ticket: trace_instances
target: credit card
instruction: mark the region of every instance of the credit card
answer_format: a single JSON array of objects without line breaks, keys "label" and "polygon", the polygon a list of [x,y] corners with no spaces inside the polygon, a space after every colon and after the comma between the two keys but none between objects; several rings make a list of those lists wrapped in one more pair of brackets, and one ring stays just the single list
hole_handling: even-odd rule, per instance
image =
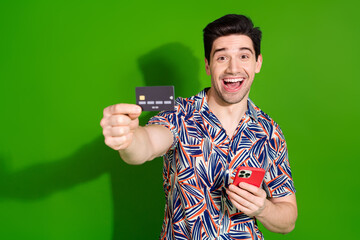
[{"label": "credit card", "polygon": [[174,110],[175,97],[174,96],[174,86],[150,86],[146,87],[136,87],[136,104],[141,106],[143,111],[153,111]]}]

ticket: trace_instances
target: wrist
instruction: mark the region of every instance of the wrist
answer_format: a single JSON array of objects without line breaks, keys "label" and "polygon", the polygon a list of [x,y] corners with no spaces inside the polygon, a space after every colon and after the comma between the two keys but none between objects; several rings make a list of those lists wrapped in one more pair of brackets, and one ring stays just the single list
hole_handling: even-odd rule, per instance
[{"label": "wrist", "polygon": [[269,214],[271,212],[271,208],[273,208],[273,203],[267,199],[265,199],[264,207],[262,211],[257,215],[255,217],[260,220],[266,218]]}]

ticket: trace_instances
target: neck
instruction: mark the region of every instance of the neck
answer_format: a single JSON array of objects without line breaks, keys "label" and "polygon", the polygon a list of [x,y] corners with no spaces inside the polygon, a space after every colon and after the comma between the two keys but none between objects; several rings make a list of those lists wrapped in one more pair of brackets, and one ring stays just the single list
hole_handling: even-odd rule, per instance
[{"label": "neck", "polygon": [[245,95],[243,99],[239,102],[235,103],[229,103],[225,102],[216,95],[211,87],[207,92],[206,95],[207,102],[210,109],[215,115],[226,115],[226,117],[234,117],[238,116],[239,120],[242,118],[246,111],[248,106],[247,104],[248,98],[249,93]]},{"label": "neck", "polygon": [[232,103],[227,103],[222,100],[214,94],[213,89],[210,88],[208,91],[206,96],[209,108],[215,115],[219,120],[226,131],[229,137],[231,138],[239,123],[243,116],[244,116],[248,106],[247,107],[248,93],[240,102],[231,104]]}]

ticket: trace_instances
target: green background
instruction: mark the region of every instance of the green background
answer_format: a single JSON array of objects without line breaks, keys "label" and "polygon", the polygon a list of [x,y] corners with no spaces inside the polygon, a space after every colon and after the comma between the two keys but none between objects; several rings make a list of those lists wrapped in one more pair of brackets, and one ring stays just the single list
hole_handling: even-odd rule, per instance
[{"label": "green background", "polygon": [[[299,216],[295,230],[287,235],[273,234],[263,229],[266,239],[348,239],[357,237],[358,207],[359,131],[359,24],[360,20],[356,1],[227,1],[113,1],[109,0],[21,1],[2,0],[0,4],[0,104],[1,108],[0,169],[0,239],[60,239],[157,239],[161,229],[164,206],[162,183],[162,159],[157,159],[140,166],[129,166],[122,162],[118,155],[103,143],[102,130],[99,124],[104,107],[121,102],[135,103],[135,86],[164,84],[175,85],[176,95],[187,97],[210,85],[210,78],[205,74],[202,40],[202,30],[206,24],[227,13],[247,14],[263,32],[262,52],[264,60],[261,72],[256,76],[251,93],[251,99],[280,124],[286,136],[297,194]],[[145,123],[150,115],[144,114],[140,122]]]}]

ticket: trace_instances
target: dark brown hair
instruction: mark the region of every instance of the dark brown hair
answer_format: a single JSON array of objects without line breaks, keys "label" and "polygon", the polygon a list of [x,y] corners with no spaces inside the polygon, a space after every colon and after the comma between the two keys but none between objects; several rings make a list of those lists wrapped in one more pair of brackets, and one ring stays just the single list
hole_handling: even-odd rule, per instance
[{"label": "dark brown hair", "polygon": [[205,54],[206,59],[210,64],[210,54],[212,47],[213,43],[217,38],[233,34],[240,34],[248,36],[252,40],[254,49],[255,50],[256,60],[260,54],[260,45],[262,33],[258,27],[254,27],[253,23],[252,23],[251,19],[243,15],[232,14],[228,14],[210,23],[205,27],[203,31],[203,35]]}]

